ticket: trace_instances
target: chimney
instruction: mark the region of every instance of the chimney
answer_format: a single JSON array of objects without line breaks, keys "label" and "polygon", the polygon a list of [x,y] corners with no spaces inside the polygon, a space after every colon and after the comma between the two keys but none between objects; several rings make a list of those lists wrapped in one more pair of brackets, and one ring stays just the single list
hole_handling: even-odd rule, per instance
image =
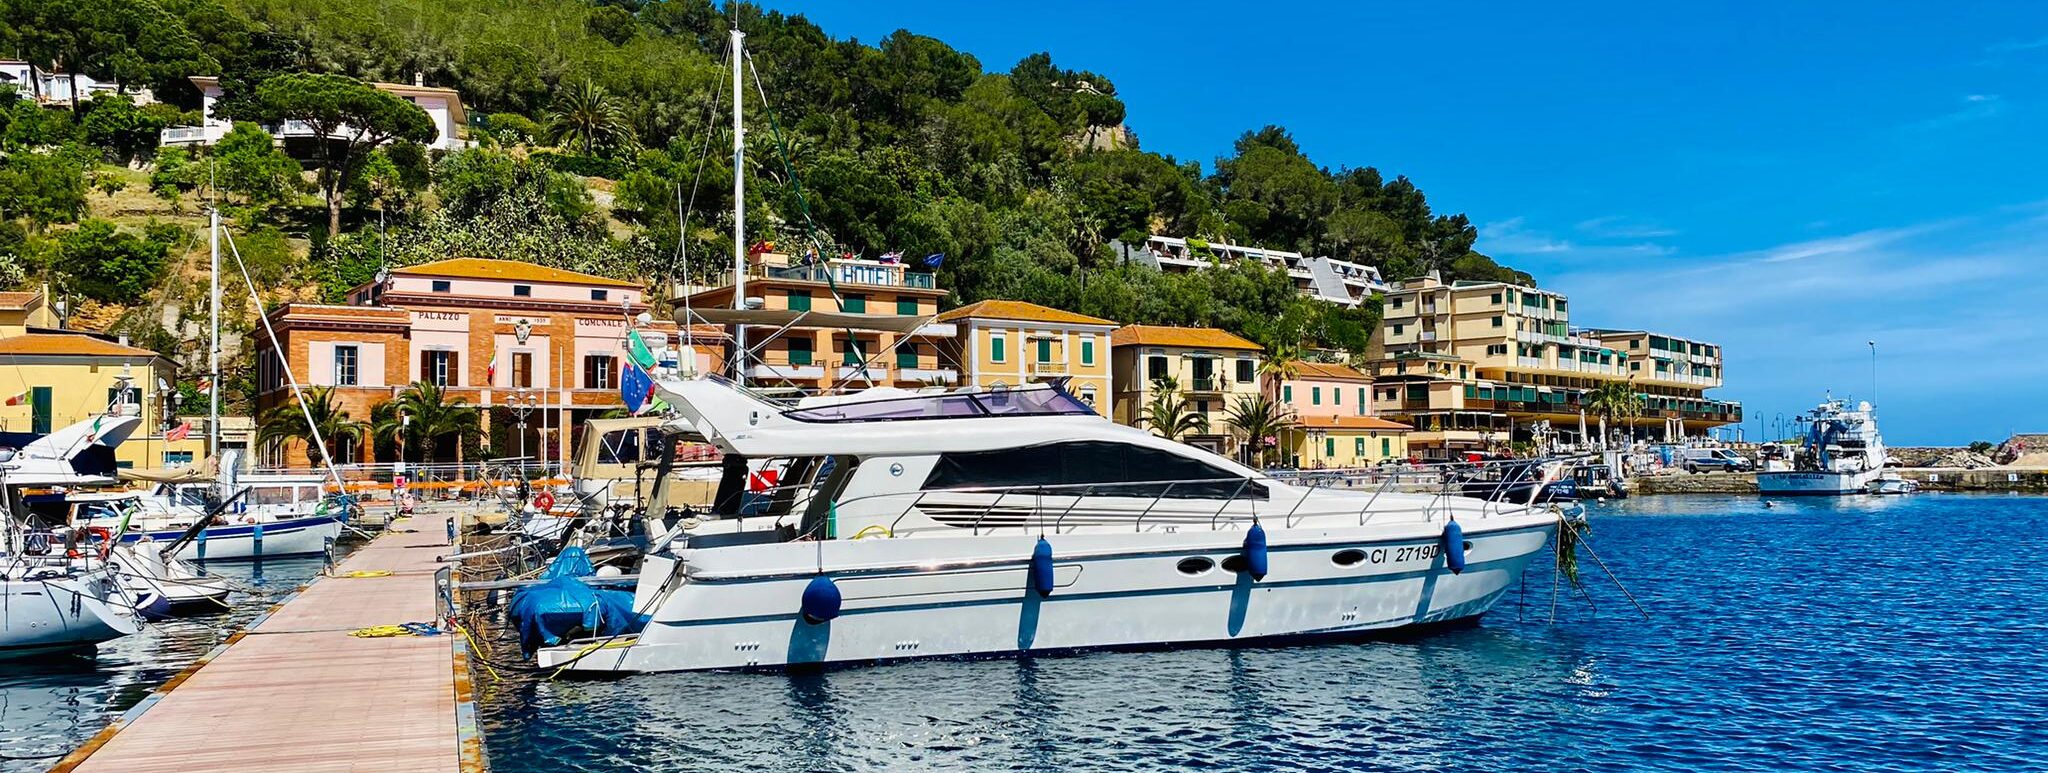
[{"label": "chimney", "polygon": [[124,347],[129,346],[129,336],[126,334],[122,334],[118,336],[118,344]]}]

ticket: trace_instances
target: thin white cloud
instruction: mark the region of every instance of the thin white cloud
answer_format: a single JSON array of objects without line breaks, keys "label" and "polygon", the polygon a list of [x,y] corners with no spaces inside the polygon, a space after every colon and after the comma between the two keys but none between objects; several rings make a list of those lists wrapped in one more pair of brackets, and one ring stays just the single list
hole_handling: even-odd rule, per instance
[{"label": "thin white cloud", "polygon": [[1574,248],[1570,242],[1556,239],[1547,234],[1530,230],[1524,226],[1525,218],[1518,216],[1502,221],[1483,224],[1478,228],[1479,236],[1478,245],[1482,251],[1492,254],[1511,255],[1545,254],[1566,252]]},{"label": "thin white cloud", "polygon": [[1908,132],[1924,132],[1941,130],[1994,118],[2004,113],[2005,106],[1999,94],[1968,94],[1961,98],[1962,107],[1934,117],[1910,123],[1903,127]]},{"label": "thin white cloud", "polygon": [[1986,53],[1995,54],[2013,53],[2048,48],[2048,36],[2029,40],[2007,40],[1992,44],[1985,48]]},{"label": "thin white cloud", "polygon": [[1609,215],[1581,221],[1574,226],[1577,230],[1597,238],[1610,239],[1651,239],[1675,236],[1680,231],[1652,223],[1634,220],[1623,215]]}]

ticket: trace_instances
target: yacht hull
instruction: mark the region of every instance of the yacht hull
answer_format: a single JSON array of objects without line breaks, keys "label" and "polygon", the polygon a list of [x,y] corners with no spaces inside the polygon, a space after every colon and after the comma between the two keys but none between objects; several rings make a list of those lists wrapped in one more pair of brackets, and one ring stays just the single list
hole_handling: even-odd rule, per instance
[{"label": "yacht hull", "polygon": [[[330,540],[338,538],[343,529],[342,518],[334,516],[316,516],[263,523],[226,525],[208,528],[176,555],[179,559],[192,561],[245,560],[322,554]],[[134,533],[124,536],[124,543],[132,543],[146,537],[160,543],[178,539],[184,530],[166,530]]]},{"label": "yacht hull", "polygon": [[19,580],[0,582],[1,609],[0,616],[0,659],[12,659],[87,649],[99,643],[135,633],[141,629],[141,621],[134,616],[109,605],[106,600],[115,592],[111,574],[103,573],[44,580]]},{"label": "yacht hull", "polygon": [[1878,472],[1835,472],[1806,471],[1802,472],[1759,472],[1757,477],[1760,494],[1768,496],[1833,496],[1866,493],[1870,482],[1877,477]]},{"label": "yacht hull", "polygon": [[[683,552],[691,571],[657,604],[645,585],[636,603],[659,607],[638,636],[572,642],[538,651],[538,664],[591,672],[733,669],[1101,649],[1210,646],[1341,638],[1476,618],[1493,607],[1554,533],[1554,514],[1491,518],[1465,532],[1467,564],[1461,574],[1447,570],[1440,524],[1411,524],[1406,528],[1269,528],[1269,572],[1262,580],[1225,565],[1240,553],[1244,531],[1045,535],[1054,552],[1051,593],[1031,590],[1029,559],[1038,535],[883,539],[834,543],[795,543]],[[751,575],[722,571],[729,559],[772,564],[774,551],[820,556],[844,599],[841,613],[827,622],[809,622],[799,612],[805,588],[818,574],[814,569]],[[756,555],[714,556],[731,551]]]}]

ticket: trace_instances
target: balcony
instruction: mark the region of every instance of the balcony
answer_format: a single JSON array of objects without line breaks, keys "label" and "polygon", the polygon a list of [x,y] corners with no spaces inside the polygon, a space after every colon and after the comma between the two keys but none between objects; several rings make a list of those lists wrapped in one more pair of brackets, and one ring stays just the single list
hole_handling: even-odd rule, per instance
[{"label": "balcony", "polygon": [[760,363],[750,367],[747,372],[750,378],[765,380],[813,380],[823,378],[825,374],[824,366],[808,365]]},{"label": "balcony", "polygon": [[1063,362],[1042,361],[1029,363],[1029,373],[1033,376],[1064,376],[1069,374],[1070,369],[1067,363]]},{"label": "balcony", "polygon": [[1438,312],[1438,308],[1436,304],[1430,303],[1432,304],[1423,304],[1420,308],[1420,312],[1424,314],[1435,314]]},{"label": "balcony", "polygon": [[786,279],[811,282],[931,290],[936,288],[934,274],[908,271],[903,264],[861,260],[831,260],[822,265],[800,265],[780,266],[765,264],[754,265],[751,273],[756,277]]},{"label": "balcony", "polygon": [[1198,377],[1191,380],[1186,391],[1190,393],[1204,393],[1209,394],[1220,393],[1228,389],[1228,382],[1220,378],[1213,377],[1205,378]]},{"label": "balcony", "polygon": [[1418,333],[1417,341],[1426,342],[1433,342],[1438,340],[1438,333],[1433,330],[1425,330]]},{"label": "balcony", "polygon": [[[177,126],[161,129],[159,141],[161,145],[183,145],[210,144],[218,139],[219,133],[214,131],[214,127],[202,126]],[[223,132],[226,127],[221,127]]]},{"label": "balcony", "polygon": [[950,368],[903,368],[898,370],[898,376],[900,380],[931,384],[944,384],[948,385],[957,384],[959,380],[959,374],[957,370]]}]

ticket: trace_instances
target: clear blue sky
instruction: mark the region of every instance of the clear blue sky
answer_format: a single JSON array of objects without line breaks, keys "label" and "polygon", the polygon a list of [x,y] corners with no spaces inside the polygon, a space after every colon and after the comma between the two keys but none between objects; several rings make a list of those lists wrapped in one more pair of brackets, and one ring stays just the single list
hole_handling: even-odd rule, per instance
[{"label": "clear blue sky", "polygon": [[2048,3],[1786,4],[1797,7],[1683,8],[1654,3],[1331,3],[1321,9],[1274,3],[1050,2],[1027,4],[830,1],[767,4],[806,15],[835,37],[875,41],[899,27],[942,39],[1000,72],[1034,51],[1049,50],[1060,67],[1098,71],[1115,82],[1144,148],[1210,164],[1241,132],[1270,122],[1288,128],[1314,160],[1329,167],[1368,166],[1413,178],[1440,212],[1466,212],[1481,228],[1480,249],[1571,295],[1576,325],[1652,328],[1725,345],[1728,383],[1718,394],[1745,402],[1751,426],[1810,407],[1828,390],[1864,399],[1872,389],[1868,340],[1879,343],[1879,414],[1892,444],[1997,442],[2014,430],[2048,431],[2048,426]]}]

